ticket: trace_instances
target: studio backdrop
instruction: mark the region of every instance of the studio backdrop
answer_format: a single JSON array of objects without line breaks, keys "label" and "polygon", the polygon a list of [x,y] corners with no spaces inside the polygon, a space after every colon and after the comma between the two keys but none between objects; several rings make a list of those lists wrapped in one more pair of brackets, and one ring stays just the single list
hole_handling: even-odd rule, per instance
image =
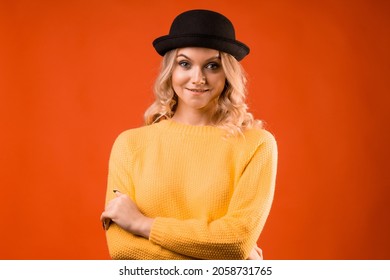
[{"label": "studio backdrop", "polygon": [[153,100],[152,86],[159,69],[161,58],[152,47],[152,40],[167,33],[174,17],[185,10],[201,8],[214,10],[225,14],[235,25],[237,38],[250,46],[251,52],[242,62],[248,75],[249,89],[248,101],[250,110],[256,117],[265,121],[266,127],[277,139],[279,150],[279,162],[274,203],[268,220],[258,242],[266,259],[390,259],[389,195],[390,185],[389,159],[390,37],[390,2],[377,0],[345,1],[328,0],[222,1],[133,1],[127,0],[97,1],[0,0],[0,9],[0,259],[109,259],[104,232],[99,218],[104,207],[109,153],[114,140],[121,131],[143,125],[143,113]]}]

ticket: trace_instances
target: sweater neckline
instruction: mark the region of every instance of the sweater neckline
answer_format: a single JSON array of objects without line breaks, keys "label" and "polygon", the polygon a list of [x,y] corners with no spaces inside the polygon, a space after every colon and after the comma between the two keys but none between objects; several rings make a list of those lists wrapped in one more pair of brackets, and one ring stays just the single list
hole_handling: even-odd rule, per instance
[{"label": "sweater neckline", "polygon": [[186,134],[197,135],[208,134],[223,135],[224,132],[223,129],[214,126],[208,125],[191,125],[178,122],[175,121],[171,119],[167,119],[169,120],[161,120],[159,123],[161,128],[165,130],[166,128],[169,133],[177,133]]}]

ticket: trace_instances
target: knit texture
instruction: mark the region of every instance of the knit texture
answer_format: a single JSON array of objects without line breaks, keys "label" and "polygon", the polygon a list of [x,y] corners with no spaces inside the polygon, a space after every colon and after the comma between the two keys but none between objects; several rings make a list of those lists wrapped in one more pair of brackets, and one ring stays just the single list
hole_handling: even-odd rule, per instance
[{"label": "knit texture", "polygon": [[243,136],[225,138],[226,131],[212,126],[192,126],[178,123],[171,120],[165,120],[155,124],[125,131],[119,135],[113,146],[110,158],[106,202],[114,198],[113,188],[131,196],[143,214],[154,219],[149,240],[132,234],[112,223],[106,234],[109,251],[112,259],[246,259],[259,237],[268,216],[273,199],[277,165],[277,147],[274,137],[265,129],[252,129],[245,132]]}]

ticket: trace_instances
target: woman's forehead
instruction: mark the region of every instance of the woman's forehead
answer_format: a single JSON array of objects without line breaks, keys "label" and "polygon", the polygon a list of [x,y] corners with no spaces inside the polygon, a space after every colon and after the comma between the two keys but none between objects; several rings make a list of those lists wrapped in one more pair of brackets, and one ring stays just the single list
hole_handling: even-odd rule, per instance
[{"label": "woman's forehead", "polygon": [[187,47],[185,48],[179,48],[177,52],[177,56],[181,55],[191,59],[192,58],[204,58],[208,59],[213,58],[220,58],[220,52],[217,50],[208,48],[196,47]]}]

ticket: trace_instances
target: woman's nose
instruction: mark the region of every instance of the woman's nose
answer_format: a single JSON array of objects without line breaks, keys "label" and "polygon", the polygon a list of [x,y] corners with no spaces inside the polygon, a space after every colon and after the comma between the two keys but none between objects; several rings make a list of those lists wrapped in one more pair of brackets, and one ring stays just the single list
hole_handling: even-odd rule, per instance
[{"label": "woman's nose", "polygon": [[197,85],[202,85],[206,83],[206,79],[204,74],[201,69],[194,69],[193,77],[192,80],[192,84]]}]

